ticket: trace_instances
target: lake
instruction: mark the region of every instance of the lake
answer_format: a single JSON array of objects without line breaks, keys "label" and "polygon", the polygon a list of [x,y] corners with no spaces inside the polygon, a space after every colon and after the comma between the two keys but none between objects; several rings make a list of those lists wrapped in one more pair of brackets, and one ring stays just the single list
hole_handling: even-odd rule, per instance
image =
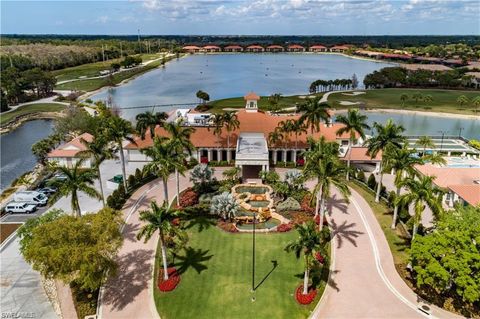
[{"label": "lake", "polygon": [[1,154],[1,165],[0,169],[1,173],[0,177],[0,188],[2,191],[9,186],[13,180],[24,173],[33,169],[36,164],[36,159],[31,151],[31,147],[35,142],[48,136],[53,130],[54,121],[50,120],[34,120],[25,123],[13,131],[0,136]]},{"label": "lake", "polygon": [[[120,108],[127,107],[198,102],[195,93],[200,89],[210,94],[210,100],[241,96],[252,90],[261,95],[270,95],[274,93],[280,93],[284,95],[304,94],[308,93],[309,86],[314,80],[323,79],[351,78],[355,72],[361,87],[365,75],[381,68],[393,65],[386,63],[356,59],[336,54],[220,54],[216,55],[191,55],[167,63],[166,67],[153,70],[119,87],[104,90],[92,96],[92,100],[107,100],[109,93],[115,104]],[[136,114],[147,109],[122,110],[122,116],[132,120]],[[160,110],[169,110],[174,107],[170,106]]]}]

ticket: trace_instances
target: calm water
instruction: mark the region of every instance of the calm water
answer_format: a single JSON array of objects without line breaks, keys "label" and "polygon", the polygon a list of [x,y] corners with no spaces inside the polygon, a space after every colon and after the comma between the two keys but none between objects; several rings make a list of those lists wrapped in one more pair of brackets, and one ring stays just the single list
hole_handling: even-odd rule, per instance
[{"label": "calm water", "polygon": [[31,146],[37,141],[50,135],[53,129],[53,121],[49,120],[36,120],[24,123],[22,126],[11,132],[0,136],[1,152],[1,162],[0,189],[2,190],[9,186],[13,180],[28,171],[32,170],[36,163],[36,160],[31,151]]},{"label": "calm water", "polygon": [[461,129],[461,135],[469,139],[480,139],[480,116],[476,119],[463,119],[440,117],[435,117],[427,115],[417,114],[403,114],[379,112],[364,112],[368,117],[368,121],[370,125],[374,122],[385,123],[389,118],[393,119],[395,123],[403,125],[406,130],[405,135],[441,135],[440,131],[446,131],[446,135],[458,136]]},{"label": "calm water", "polygon": [[[252,90],[261,95],[269,95],[275,93],[280,93],[284,95],[303,94],[307,93],[310,83],[318,79],[351,78],[355,72],[361,85],[365,75],[392,64],[381,63],[350,58],[339,55],[287,54],[226,54],[222,55],[194,55],[170,62],[166,66],[147,73],[128,83],[119,87],[103,91],[93,96],[92,100],[106,100],[110,91],[114,102],[119,108],[126,107],[197,102],[195,94],[199,89],[209,93],[211,100],[241,96]],[[132,119],[136,113],[144,112],[145,109],[123,110],[122,115],[126,118]],[[166,106],[165,111],[173,108]]]}]

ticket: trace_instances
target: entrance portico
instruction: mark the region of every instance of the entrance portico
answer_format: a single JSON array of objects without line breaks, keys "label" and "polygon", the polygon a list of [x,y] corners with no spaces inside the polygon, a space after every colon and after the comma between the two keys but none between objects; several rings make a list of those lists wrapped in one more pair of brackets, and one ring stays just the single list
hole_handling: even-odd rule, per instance
[{"label": "entrance portico", "polygon": [[259,179],[258,173],[262,170],[269,170],[269,155],[266,141],[263,133],[243,132],[245,133],[240,133],[237,143],[235,162],[235,166],[240,167],[242,171],[242,179]]}]

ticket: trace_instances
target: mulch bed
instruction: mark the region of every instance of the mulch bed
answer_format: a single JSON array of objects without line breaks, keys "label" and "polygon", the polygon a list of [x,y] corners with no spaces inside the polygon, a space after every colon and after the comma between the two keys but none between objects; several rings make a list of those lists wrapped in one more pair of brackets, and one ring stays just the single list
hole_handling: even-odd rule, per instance
[{"label": "mulch bed", "polygon": [[180,276],[177,272],[176,268],[170,266],[167,270],[169,278],[166,280],[164,280],[163,275],[163,268],[159,270],[158,279],[158,287],[160,291],[164,292],[168,292],[173,290],[176,288],[180,281]]},{"label": "mulch bed", "polygon": [[295,298],[298,303],[302,305],[306,305],[312,303],[313,301],[316,297],[318,290],[309,286],[308,293],[304,295],[303,292],[303,284],[299,285],[301,286],[298,286],[295,292]]},{"label": "mulch bed", "polygon": [[1,225],[0,223],[0,243],[4,243],[2,242],[7,239],[13,232],[19,228],[22,224],[18,223],[19,224],[6,224],[2,223]]}]

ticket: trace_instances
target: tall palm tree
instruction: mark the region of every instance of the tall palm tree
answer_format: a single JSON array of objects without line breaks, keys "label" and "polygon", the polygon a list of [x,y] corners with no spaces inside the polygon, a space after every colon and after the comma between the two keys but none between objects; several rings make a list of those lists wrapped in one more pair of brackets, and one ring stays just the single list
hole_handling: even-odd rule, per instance
[{"label": "tall palm tree", "polygon": [[315,224],[311,221],[308,222],[303,224],[299,224],[295,226],[299,236],[296,240],[289,243],[284,249],[288,252],[294,252],[297,258],[300,258],[303,252],[304,260],[304,265],[305,269],[304,272],[303,295],[308,293],[309,278],[309,274],[311,263],[311,259],[315,250],[320,250],[322,245],[322,241],[321,234],[315,230]]},{"label": "tall palm tree", "polygon": [[303,113],[299,119],[300,122],[306,124],[306,126],[311,128],[311,132],[313,135],[314,130],[318,132],[320,131],[320,124],[322,120],[327,122],[330,117],[328,110],[328,104],[324,103],[320,103],[320,97],[316,97],[312,99],[309,99],[298,107],[298,111],[303,112]]},{"label": "tall palm tree", "polygon": [[169,203],[168,182],[169,175],[176,169],[182,169],[177,158],[175,158],[175,150],[172,144],[168,142],[168,139],[164,137],[154,137],[153,146],[149,148],[141,150],[146,156],[150,157],[152,161],[144,167],[153,174],[161,178],[163,183],[164,191],[164,200],[167,204]]},{"label": "tall palm tree", "polygon": [[121,118],[118,116],[111,116],[106,120],[106,124],[105,131],[107,138],[117,144],[119,150],[121,162],[122,169],[123,183],[126,191],[127,189],[127,184],[126,167],[124,153],[122,144],[125,139],[132,143],[136,144],[132,136],[135,132],[130,122]]},{"label": "tall palm tree", "polygon": [[288,145],[290,141],[290,136],[294,129],[295,123],[293,120],[289,119],[288,120],[282,121],[278,123],[277,129],[282,133],[283,133],[283,142],[285,152],[287,151]]},{"label": "tall palm tree", "polygon": [[227,148],[230,153],[230,135],[232,131],[239,128],[240,126],[240,122],[236,113],[234,112],[227,112],[223,114],[223,126],[224,124],[227,131]]},{"label": "tall palm tree", "polygon": [[[394,181],[396,188],[396,198],[400,197],[401,186],[404,179],[408,177],[412,178],[417,176],[417,172],[414,167],[415,165],[419,165],[423,164],[423,160],[420,158],[414,156],[417,150],[409,150],[406,143],[402,148],[390,148],[384,153],[385,161],[385,171],[394,171],[395,176]],[[391,228],[395,230],[397,219],[399,206],[395,204],[393,218]]]},{"label": "tall palm tree", "polygon": [[330,190],[332,186],[335,186],[341,193],[344,198],[348,201],[350,191],[344,178],[346,168],[340,161],[338,158],[338,144],[334,142],[326,142],[323,136],[320,140],[313,143],[311,149],[304,153],[305,160],[304,175],[308,178],[315,178],[317,181],[313,191],[313,193],[316,199],[315,212],[315,218],[320,213],[319,224],[319,229],[321,230],[323,226],[324,213],[326,200],[330,197]]},{"label": "tall palm tree", "polygon": [[396,201],[396,205],[406,205],[413,204],[415,213],[412,238],[412,242],[417,232],[419,223],[421,222],[422,214],[427,205],[429,207],[437,218],[443,211],[441,202],[444,191],[434,185],[433,181],[435,177],[431,176],[422,176],[418,178],[406,178],[400,185],[407,188],[409,192],[400,196]]},{"label": "tall palm tree", "polygon": [[81,212],[78,197],[78,190],[86,194],[90,197],[99,199],[102,198],[101,196],[93,186],[95,178],[97,178],[95,170],[88,168],[82,168],[85,159],[80,157],[72,168],[64,166],[53,166],[51,169],[64,175],[65,179],[60,180],[55,178],[49,185],[56,187],[59,191],[53,195],[53,201],[61,197],[71,195],[71,206],[73,214],[77,217],[81,217]]},{"label": "tall palm tree", "polygon": [[162,257],[163,273],[164,280],[168,280],[168,271],[167,250],[165,240],[167,235],[170,236],[176,236],[180,235],[180,229],[172,225],[172,220],[178,216],[180,212],[174,210],[170,210],[168,204],[166,204],[159,206],[155,200],[150,203],[150,210],[145,210],[140,212],[140,220],[145,223],[137,234],[137,240],[143,238],[146,243],[156,231],[158,231]]},{"label": "tall palm tree", "polygon": [[284,136],[282,132],[276,128],[275,130],[269,133],[268,138],[268,142],[271,148],[273,148],[276,146],[283,140]]},{"label": "tall palm tree", "polygon": [[338,137],[345,133],[349,134],[350,145],[350,149],[347,162],[347,171],[346,176],[347,182],[349,179],[350,167],[352,148],[356,138],[357,133],[365,141],[365,131],[371,128],[366,122],[367,120],[367,116],[362,114],[356,109],[349,109],[346,116],[342,114],[336,117],[336,121],[344,125],[343,127],[339,128],[336,133]]},{"label": "tall palm tree", "polygon": [[405,93],[403,93],[402,95],[401,93],[400,99],[402,102],[402,108],[405,104],[405,101],[408,100],[409,96]]},{"label": "tall palm tree", "polygon": [[177,165],[175,165],[176,191],[176,197],[177,205],[179,205],[179,195],[180,193],[179,178],[180,172],[183,177],[186,170],[186,166],[184,165],[185,155],[186,151],[190,157],[195,149],[195,148],[190,140],[191,135],[195,130],[194,128],[181,126],[181,124],[177,123],[167,123],[165,126],[165,130],[169,133],[170,139],[170,143],[172,147],[174,152],[174,156],[177,161]]},{"label": "tall palm tree", "polygon": [[81,139],[81,142],[85,145],[86,149],[83,151],[79,152],[79,156],[83,157],[92,158],[94,159],[94,167],[97,171],[97,176],[99,181],[100,187],[100,191],[102,199],[103,207],[105,207],[105,196],[102,181],[101,175],[100,166],[105,160],[115,158],[115,154],[113,149],[110,144],[104,136],[98,135],[93,138],[91,142],[84,140],[86,139]]},{"label": "tall palm tree", "polygon": [[457,103],[459,103],[462,108],[464,106],[462,105],[469,103],[469,101],[468,97],[464,95],[460,95],[457,99]]},{"label": "tall palm tree", "polygon": [[[217,143],[220,143],[220,137],[222,133],[223,130],[224,120],[223,114],[218,113],[214,113],[210,118],[210,121],[213,125],[214,129],[213,132],[217,137]],[[210,130],[210,128],[207,129]]]},{"label": "tall palm tree", "polygon": [[155,129],[157,125],[162,126],[167,118],[168,118],[168,114],[164,112],[159,112],[155,113],[148,111],[147,112],[136,114],[136,130],[140,135],[142,140],[144,140],[147,131],[149,131],[152,138],[154,137],[155,133]]},{"label": "tall palm tree", "polygon": [[295,135],[295,149],[298,149],[298,136],[302,134],[306,134],[307,133],[307,129],[305,125],[302,122],[298,121],[294,121],[294,125],[293,126],[292,131]]},{"label": "tall palm tree", "polygon": [[423,156],[425,156],[426,149],[429,148],[434,148],[435,146],[435,145],[431,137],[427,136],[422,136],[414,143],[417,145],[421,147],[423,147]]},{"label": "tall palm tree", "polygon": [[[390,119],[383,125],[377,122],[374,122],[373,126],[376,130],[377,134],[365,142],[368,148],[367,153],[372,158],[376,157],[376,156],[380,151],[385,152],[386,149],[392,147],[401,148],[406,140],[404,136],[401,135],[405,130],[403,126],[394,124],[393,120]],[[379,170],[380,178],[377,188],[375,200],[378,203],[380,198],[380,193],[382,185],[383,175],[383,168],[385,159],[382,155],[382,160],[380,164]]]}]

